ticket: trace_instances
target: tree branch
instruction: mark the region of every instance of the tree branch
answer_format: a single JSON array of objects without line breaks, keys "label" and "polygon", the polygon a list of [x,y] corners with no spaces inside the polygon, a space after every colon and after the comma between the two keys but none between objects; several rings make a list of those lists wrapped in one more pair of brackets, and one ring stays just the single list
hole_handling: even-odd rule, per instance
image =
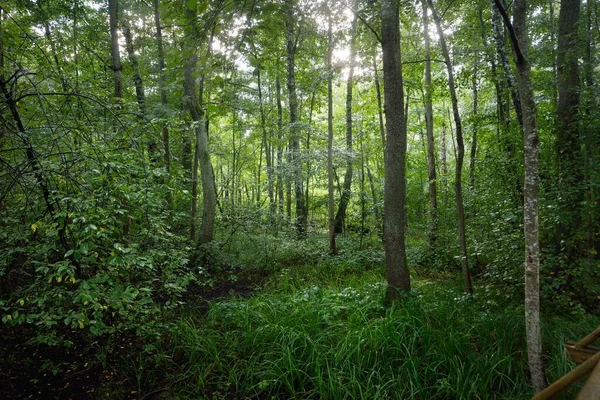
[{"label": "tree branch", "polygon": [[493,0],[502,17],[505,25],[509,33],[510,37],[516,56],[516,62],[521,64],[525,62],[525,58],[522,52],[512,24],[507,13],[502,4],[500,0]]}]

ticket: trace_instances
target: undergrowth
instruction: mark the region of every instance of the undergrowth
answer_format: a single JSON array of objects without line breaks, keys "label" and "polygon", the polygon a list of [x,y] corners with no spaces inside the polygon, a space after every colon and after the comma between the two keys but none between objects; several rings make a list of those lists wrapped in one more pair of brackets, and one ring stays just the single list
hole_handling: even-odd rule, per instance
[{"label": "undergrowth", "polygon": [[[168,349],[164,350],[171,384],[163,389],[168,398],[197,398],[358,399],[528,399],[532,393],[528,376],[523,309],[519,307],[510,307],[488,300],[463,296],[455,287],[422,278],[414,282],[415,289],[399,304],[389,309],[382,307],[384,289],[380,268],[357,270],[352,263],[325,256],[315,264],[281,270],[261,292],[249,298],[231,298],[212,303],[207,313],[201,318],[188,308],[186,315],[176,322]],[[580,317],[576,320],[548,318],[544,327],[545,347],[549,377],[552,381],[573,368],[562,347],[566,340],[582,337],[597,326],[597,318]]]}]

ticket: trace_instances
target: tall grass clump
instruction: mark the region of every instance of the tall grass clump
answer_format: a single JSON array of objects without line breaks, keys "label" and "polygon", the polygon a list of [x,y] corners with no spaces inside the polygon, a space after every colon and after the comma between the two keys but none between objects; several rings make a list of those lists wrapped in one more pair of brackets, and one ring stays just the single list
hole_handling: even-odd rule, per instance
[{"label": "tall grass clump", "polygon": [[[170,396],[189,398],[367,399],[523,399],[532,396],[529,384],[522,308],[507,309],[488,302],[458,295],[456,291],[433,282],[417,281],[415,290],[399,304],[385,310],[382,305],[383,284],[373,283],[343,288],[338,285],[318,285],[311,282],[296,291],[271,289],[248,299],[236,298],[213,303],[204,318],[190,318],[179,321],[172,340],[172,360],[180,369],[172,373],[178,377],[177,382],[169,388]],[[547,327],[555,336],[547,336],[546,350],[550,352],[549,371],[552,380],[572,367],[565,357],[561,346],[566,338],[578,338],[597,323],[591,318],[577,321],[550,321]]]}]

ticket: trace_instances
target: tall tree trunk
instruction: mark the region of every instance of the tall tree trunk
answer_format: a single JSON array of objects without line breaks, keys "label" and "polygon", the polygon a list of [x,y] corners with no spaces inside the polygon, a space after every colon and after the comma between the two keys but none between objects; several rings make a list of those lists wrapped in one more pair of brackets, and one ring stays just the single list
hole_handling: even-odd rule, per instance
[{"label": "tall tree trunk", "polygon": [[273,215],[275,206],[274,199],[274,183],[273,168],[271,156],[271,141],[269,140],[266,128],[266,120],[264,110],[262,90],[260,66],[257,69],[257,77],[259,100],[261,122],[262,134],[262,140],[265,151],[266,165],[268,181],[269,210],[271,216]]},{"label": "tall tree trunk", "polygon": [[135,51],[129,21],[123,21],[122,32],[126,42],[126,49],[128,57],[133,69],[133,78],[135,89],[140,114],[143,118],[146,113],[146,105],[145,94],[142,77],[140,72],[138,60]]},{"label": "tall tree trunk", "polygon": [[122,70],[118,40],[118,0],[109,0],[109,19],[111,42],[111,47],[112,67],[114,74],[114,96],[117,106],[120,106],[122,99]]},{"label": "tall tree trunk", "polygon": [[384,234],[386,261],[386,274],[388,286],[386,297],[386,304],[400,299],[400,290],[409,291],[411,287],[405,247],[406,191],[406,181],[405,176],[407,141],[407,128],[404,113],[404,94],[400,48],[399,7],[395,0],[381,0],[383,69],[386,128],[385,170],[384,207],[385,223]]},{"label": "tall tree trunk", "polygon": [[432,77],[431,74],[431,56],[429,30],[429,19],[427,15],[427,7],[426,0],[422,0],[424,33],[425,55],[425,116],[427,136],[428,183],[429,187],[429,214],[430,219],[429,234],[429,244],[430,252],[434,248],[437,235],[437,181],[435,159],[433,115],[431,84]]},{"label": "tall tree trunk", "polygon": [[[159,76],[159,88],[162,108],[166,108],[168,104],[165,73],[166,67],[163,44],[162,29],[160,22],[159,4],[159,0],[153,0],[154,16],[158,56]],[[165,120],[162,124],[162,138],[164,154],[164,163],[167,174],[167,186],[170,180],[171,162],[169,140],[170,142],[168,126]],[[167,190],[166,198],[168,211],[172,209],[172,196],[170,190]]]},{"label": "tall tree trunk", "polygon": [[307,134],[306,143],[307,160],[306,161],[306,176],[305,199],[305,205],[307,212],[307,218],[308,220],[309,204],[309,187],[311,175],[311,164],[310,149],[312,128],[313,112],[314,112],[315,96],[319,81],[317,82],[312,90],[311,97],[309,113]]},{"label": "tall tree trunk", "polygon": [[580,55],[579,29],[580,0],[561,0],[559,17],[557,59],[558,99],[556,144],[558,157],[561,218],[557,227],[558,233],[556,242],[559,250],[563,242],[565,253],[570,263],[580,256],[578,247],[582,244],[576,239],[581,222],[581,199],[585,196],[580,184],[583,179],[583,160],[580,147],[579,118],[580,88],[578,59]]},{"label": "tall tree trunk", "polygon": [[327,81],[328,103],[328,117],[327,115],[328,127],[327,156],[328,186],[328,209],[329,249],[331,255],[337,254],[336,241],[336,231],[335,227],[336,223],[334,216],[334,187],[333,164],[333,139],[334,135],[333,128],[333,104],[332,81],[332,76],[333,72],[332,67],[333,38],[332,27],[332,19],[331,10],[328,9],[328,42],[327,63],[328,77]]},{"label": "tall tree trunk", "polygon": [[526,17],[527,7],[526,0],[515,0],[513,12],[514,30],[500,0],[494,0],[509,30],[515,54],[515,58],[521,102],[524,119],[524,161],[525,173],[524,196],[524,227],[525,249],[525,315],[529,366],[533,387],[536,392],[540,391],[547,385],[543,362],[540,322],[539,282],[540,252],[539,241],[538,206],[538,195],[539,177],[538,172],[539,158],[536,107],[530,73],[530,66],[527,56],[527,50],[529,38],[526,25]]},{"label": "tall tree trunk", "polygon": [[478,123],[477,119],[478,113],[478,88],[477,69],[476,65],[476,70],[473,75],[472,79],[473,101],[473,115],[474,117],[473,132],[471,150],[470,156],[469,177],[469,188],[471,192],[474,192],[475,186],[475,171],[476,157],[477,145]]},{"label": "tall tree trunk", "polygon": [[[498,56],[499,65],[502,72],[504,90],[505,89],[512,100],[519,125],[522,131],[523,121],[520,102],[516,80],[509,62],[506,50],[506,40],[504,32],[504,28],[501,21],[501,17],[495,7],[493,7],[493,19],[494,34],[496,45],[496,49]],[[505,107],[505,123],[508,124],[509,109],[508,100],[503,100],[503,107]],[[503,91],[502,97],[504,97],[504,91]]]},{"label": "tall tree trunk", "polygon": [[354,60],[356,56],[357,17],[354,17],[351,24],[351,29],[349,67],[346,89],[346,148],[347,152],[346,169],[343,184],[343,190],[336,216],[335,217],[335,231],[340,234],[343,230],[347,209],[350,199],[353,174],[353,117],[352,112],[354,65]]},{"label": "tall tree trunk", "polygon": [[302,236],[306,233],[307,223],[307,211],[303,191],[302,166],[302,161],[300,156],[298,120],[298,103],[295,78],[295,57],[297,42],[295,27],[297,23],[294,13],[293,1],[286,2],[286,15],[287,41],[286,45],[287,53],[287,81],[289,104],[290,125],[291,137],[291,158],[292,164],[296,203],[296,226],[298,235]]},{"label": "tall tree trunk", "polygon": [[472,286],[469,268],[466,240],[466,231],[462,187],[462,169],[464,158],[464,147],[461,118],[458,107],[458,103],[454,81],[454,73],[452,63],[439,16],[433,6],[432,0],[427,0],[432,12],[438,33],[440,37],[440,42],[448,73],[448,82],[452,103],[453,115],[456,128],[457,153],[455,179],[455,186],[457,213],[459,236],[459,243],[461,254],[461,261],[464,286],[464,292],[472,294]]},{"label": "tall tree trunk", "polygon": [[281,87],[280,78],[276,77],[276,91],[277,113],[278,116],[277,121],[278,134],[277,153],[277,162],[278,170],[277,179],[278,203],[279,213],[283,216],[284,208],[284,181],[282,176],[283,172],[283,151],[284,147],[283,143],[283,114],[281,100]]},{"label": "tall tree trunk", "polygon": [[[201,230],[198,243],[203,244],[212,241],[214,230],[214,222],[216,210],[216,196],[214,174],[210,160],[207,130],[206,132],[205,114],[203,102],[205,71],[201,74],[199,82],[198,97],[196,97],[196,83],[194,75],[196,71],[198,54],[196,49],[199,43],[199,34],[196,24],[196,10],[187,9],[187,14],[189,25],[186,31],[186,53],[189,57],[184,68],[184,102],[194,123],[196,142],[193,173],[192,178],[192,215],[191,238],[195,239],[195,227],[197,195],[197,184],[198,164],[200,168],[202,187],[203,208]],[[210,51],[210,43],[207,43],[207,59]]]}]

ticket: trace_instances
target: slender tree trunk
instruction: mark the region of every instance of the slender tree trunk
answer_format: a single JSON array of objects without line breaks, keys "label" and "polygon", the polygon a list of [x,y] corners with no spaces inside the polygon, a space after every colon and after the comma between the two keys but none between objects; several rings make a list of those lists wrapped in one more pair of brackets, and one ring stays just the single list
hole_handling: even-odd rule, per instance
[{"label": "slender tree trunk", "polygon": [[281,84],[278,76],[276,79],[276,91],[277,113],[278,116],[277,121],[278,133],[277,156],[278,173],[277,176],[278,204],[280,214],[283,215],[284,209],[284,186],[282,174],[283,174],[283,135],[283,114],[281,100]]},{"label": "slender tree trunk", "polygon": [[538,172],[539,158],[536,107],[530,73],[530,66],[527,56],[527,50],[529,38],[526,25],[526,17],[527,7],[526,0],[515,0],[513,8],[514,31],[500,0],[494,0],[510,32],[515,55],[520,95],[524,120],[524,158],[525,174],[524,197],[524,227],[525,249],[525,313],[529,366],[533,387],[536,392],[540,391],[547,385],[543,361],[540,321],[539,283],[540,251],[539,242],[538,205],[538,195],[539,177]]},{"label": "slender tree trunk", "polygon": [[311,164],[310,149],[312,129],[312,125],[313,115],[315,100],[315,96],[318,84],[318,81],[313,89],[311,95],[310,108],[309,113],[307,134],[306,143],[307,160],[306,161],[306,176],[305,199],[305,203],[307,218],[308,220],[309,206],[309,187],[311,175]]},{"label": "slender tree trunk", "polygon": [[[494,33],[496,44],[496,49],[498,56],[499,65],[502,71],[503,83],[504,88],[508,93],[513,102],[513,106],[520,126],[522,131],[523,120],[518,90],[515,77],[509,62],[506,50],[506,40],[500,14],[494,6],[493,8],[493,20]],[[503,101],[503,107],[505,107],[506,119],[505,121],[507,125],[509,112],[508,100]],[[502,91],[502,97],[504,97],[504,91]]]},{"label": "slender tree trunk", "polygon": [[473,133],[471,149],[470,157],[469,176],[469,189],[473,194],[475,187],[475,171],[476,157],[477,145],[478,123],[477,119],[478,113],[478,88],[477,69],[476,65],[476,70],[474,74],[472,79],[473,97],[473,117],[474,115]]},{"label": "slender tree trunk", "polygon": [[329,247],[330,254],[334,255],[337,254],[336,241],[336,231],[335,227],[336,223],[334,216],[334,210],[335,206],[334,201],[333,151],[333,139],[334,135],[333,128],[333,104],[332,81],[332,73],[333,75],[332,64],[333,40],[331,10],[328,10],[328,44],[327,61],[328,77],[327,81],[328,103],[328,130],[327,153],[328,188],[328,217],[329,239],[330,246]]},{"label": "slender tree trunk", "polygon": [[462,187],[462,169],[464,158],[464,147],[461,118],[458,107],[458,103],[454,81],[454,73],[449,52],[441,25],[441,21],[436,11],[433,7],[432,0],[427,0],[432,12],[440,40],[442,51],[447,67],[449,88],[452,101],[453,116],[455,121],[457,146],[458,153],[456,162],[455,185],[459,238],[459,242],[461,253],[461,261],[464,286],[464,292],[472,294],[472,286],[469,268],[466,240],[466,231]]},{"label": "slender tree trunk", "polygon": [[109,0],[109,20],[111,40],[111,45],[112,67],[114,74],[114,96],[117,106],[120,106],[122,99],[122,70],[118,40],[118,0]]},{"label": "slender tree trunk", "polygon": [[295,71],[296,35],[295,31],[296,19],[294,15],[293,5],[288,2],[286,9],[286,17],[287,39],[286,47],[287,49],[287,82],[289,102],[289,107],[291,138],[291,155],[294,180],[296,204],[296,227],[299,236],[305,235],[307,226],[307,211],[303,191],[302,166],[302,161],[300,156],[298,120],[298,103],[295,78]]},{"label": "slender tree trunk", "polygon": [[382,221],[377,193],[375,186],[374,180],[367,159],[366,164],[367,176],[369,181],[372,199],[373,201],[373,211],[375,215],[375,218],[377,229],[380,235],[383,235]]},{"label": "slender tree trunk", "polygon": [[346,169],[343,184],[343,189],[335,219],[335,231],[340,234],[343,230],[347,209],[350,199],[353,174],[353,117],[352,112],[354,65],[354,60],[356,56],[357,17],[354,17],[351,23],[349,69],[346,88],[346,151],[347,149]]},{"label": "slender tree trunk", "polygon": [[[159,0],[153,0],[154,17],[158,55],[159,75],[159,88],[162,108],[166,108],[168,106],[168,102],[165,73],[166,67],[163,44],[162,29],[160,23],[159,4]],[[162,142],[164,153],[164,163],[167,173],[167,186],[170,180],[171,162],[169,140],[170,142],[168,127],[166,121],[162,123]],[[172,196],[170,190],[167,190],[166,198],[168,210],[172,210]]]},{"label": "slender tree trunk", "polygon": [[61,64],[58,57],[58,53],[56,48],[56,44],[52,37],[49,23],[46,21],[44,24],[44,30],[46,39],[50,45],[51,50],[52,54],[61,82],[63,92],[68,92],[68,88],[67,81],[63,73]]},{"label": "slender tree trunk", "polygon": [[405,225],[406,211],[405,207],[406,183],[405,177],[407,140],[407,128],[404,113],[404,94],[400,48],[399,7],[397,2],[393,0],[381,0],[383,68],[386,127],[386,136],[384,205],[385,225],[384,233],[386,262],[386,274],[388,285],[386,297],[386,304],[400,299],[400,290],[409,291],[411,287],[405,247]]},{"label": "slender tree trunk", "polygon": [[136,98],[138,103],[140,115],[144,117],[146,113],[146,104],[144,88],[137,57],[135,53],[133,41],[130,26],[128,21],[124,21],[122,27],[122,32],[126,42],[126,49],[128,57],[133,69],[133,78],[136,94]]},{"label": "slender tree trunk", "polygon": [[260,111],[263,146],[265,150],[266,165],[268,181],[269,210],[271,216],[273,215],[275,206],[274,197],[274,183],[273,168],[271,156],[271,145],[266,128],[266,120],[264,110],[262,90],[260,66],[257,69],[257,77]]},{"label": "slender tree trunk", "polygon": [[432,78],[431,73],[431,56],[429,30],[429,19],[427,15],[427,5],[426,0],[422,0],[424,33],[425,55],[425,114],[427,137],[428,180],[429,190],[429,214],[430,219],[429,234],[429,244],[430,252],[434,248],[437,235],[437,182],[435,159],[434,130],[433,121],[433,110],[432,103],[431,82]]}]

